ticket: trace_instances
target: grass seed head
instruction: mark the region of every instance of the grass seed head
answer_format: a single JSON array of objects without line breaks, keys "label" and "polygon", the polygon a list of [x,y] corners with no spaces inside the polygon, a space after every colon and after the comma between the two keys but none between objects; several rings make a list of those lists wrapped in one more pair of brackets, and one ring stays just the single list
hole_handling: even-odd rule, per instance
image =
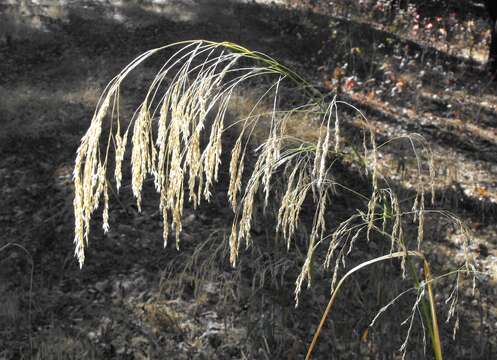
[{"label": "grass seed head", "polygon": [[[146,95],[122,135],[119,113],[120,86],[129,74],[151,56],[172,46],[150,50],[136,58],[110,82],[100,100],[88,130],[81,140],[74,167],[75,254],[81,267],[85,259],[85,249],[88,245],[91,215],[98,207],[103,196],[103,231],[109,230],[109,209],[108,150],[112,140],[115,148],[114,177],[118,191],[122,183],[122,168],[129,135],[131,139],[131,183],[137,206],[141,211],[144,180],[151,174],[159,196],[163,222],[163,242],[167,246],[170,228],[174,231],[176,249],[180,246],[185,196],[196,208],[203,199],[211,201],[214,184],[219,180],[224,137],[228,129],[235,126],[226,119],[236,88],[256,78],[272,78],[272,83],[250,110],[235,123],[241,130],[231,150],[227,196],[234,214],[229,241],[229,261],[233,266],[237,264],[241,244],[252,245],[252,223],[258,209],[258,195],[264,194],[264,210],[270,199],[279,202],[275,229],[282,234],[288,248],[298,228],[302,210],[313,207],[313,221],[306,255],[295,284],[295,298],[297,305],[305,280],[310,287],[317,250],[324,244],[328,245],[324,262],[325,268],[332,270],[331,290],[336,286],[340,271],[364,232],[368,241],[373,232],[390,239],[390,256],[402,257],[402,269],[409,249],[402,226],[410,212],[403,211],[399,200],[380,171],[380,145],[376,144],[375,131],[361,112],[354,108],[362,117],[364,125],[363,145],[364,157],[358,160],[370,177],[372,187],[368,197],[341,184],[337,184],[367,201],[367,209],[359,210],[333,229],[329,229],[328,209],[333,202],[335,183],[332,172],[334,162],[333,151],[347,153],[346,129],[339,116],[339,106],[351,106],[334,98],[330,102],[300,76],[268,56],[227,42],[190,41],[181,43],[182,47],[168,59],[151,83]],[[424,202],[425,188],[430,187],[434,199],[434,163],[429,144],[420,135],[408,137],[415,154],[419,179],[412,213],[418,222],[417,247],[421,249],[427,212]],[[308,98],[302,106],[288,110],[281,110],[282,89],[289,81],[298,86]],[[289,133],[290,122],[300,126],[300,119],[318,119],[307,133]],[[418,152],[419,146],[427,157],[429,181],[423,183],[421,171],[424,159]],[[253,143],[261,144],[255,151],[258,160],[250,167],[249,145]],[[275,184],[282,180],[284,190],[281,198]],[[253,67],[239,63],[242,58],[254,61]],[[101,142],[104,130],[108,131],[107,144]],[[407,341],[411,330],[413,315],[410,319]],[[449,219],[458,219],[451,215],[443,213]],[[467,270],[472,267],[467,257]]]}]

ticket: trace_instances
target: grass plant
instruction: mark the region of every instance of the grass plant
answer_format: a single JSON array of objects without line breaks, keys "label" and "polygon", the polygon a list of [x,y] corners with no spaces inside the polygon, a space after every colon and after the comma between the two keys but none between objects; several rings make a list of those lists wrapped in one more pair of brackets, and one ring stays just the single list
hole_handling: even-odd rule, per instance
[{"label": "grass plant", "polygon": [[[342,130],[340,108],[353,106],[336,97],[322,94],[300,75],[265,54],[231,43],[197,40],[177,43],[148,51],[136,58],[111,80],[101,96],[87,132],[82,139],[77,154],[74,170],[75,255],[82,267],[90,237],[90,219],[103,200],[103,230],[109,231],[109,194],[112,175],[117,189],[121,188],[123,163],[130,142],[131,184],[138,211],[141,207],[143,185],[147,176],[151,176],[160,199],[160,210],[162,214],[164,247],[168,244],[170,232],[174,234],[176,249],[181,246],[182,217],[186,202],[190,202],[193,208],[211,200],[214,183],[219,181],[224,136],[229,130],[236,129],[236,137],[230,150],[229,179],[226,191],[233,218],[229,240],[229,262],[236,267],[242,248],[252,246],[252,228],[257,198],[262,197],[264,209],[277,203],[276,230],[285,240],[287,248],[291,248],[305,205],[312,202],[313,214],[306,256],[295,284],[295,301],[297,305],[305,286],[311,286],[316,255],[322,248],[326,254],[323,266],[332,273],[331,291],[332,297],[308,352],[308,359],[344,280],[357,271],[381,261],[396,258],[401,260],[403,278],[409,271],[414,281],[417,294],[411,315],[407,321],[409,329],[401,351],[405,354],[407,341],[416,316],[420,311],[424,326],[429,333],[435,359],[443,358],[432,285],[438,279],[432,277],[426,256],[422,252],[425,217],[435,211],[426,208],[430,194],[433,202],[434,168],[430,146],[421,136],[415,134],[378,144],[375,132],[359,109],[354,109],[361,118],[362,143],[349,142]],[[416,165],[415,194],[411,209],[406,211],[379,165],[381,147],[392,141],[406,141],[411,146]],[[126,121],[120,117],[120,91],[127,76],[150,58],[166,53],[168,57],[148,88],[143,100],[130,120]],[[371,242],[378,237],[390,240],[390,252],[374,259],[368,259],[348,272],[339,280],[339,276],[359,237]],[[369,177],[371,184],[370,194],[363,194],[335,180],[336,164],[345,158],[353,158]],[[363,199],[367,205],[334,228],[330,228],[326,214],[337,191]],[[232,122],[227,121],[227,113],[240,88],[256,81],[265,86],[265,90],[248,112]],[[316,135],[315,141],[291,132],[296,118],[309,119]],[[407,221],[417,221],[417,235],[414,243],[409,241],[404,229]],[[299,94],[300,104],[285,107],[284,88]],[[417,280],[417,270],[411,258],[419,258],[423,260],[424,281]],[[255,149],[250,143],[263,127],[265,136]],[[450,274],[468,273],[474,271],[468,258],[464,267]],[[282,191],[276,191],[274,183],[285,179]],[[253,165],[246,162],[252,152],[257,157]],[[456,221],[452,214],[437,212]],[[459,223],[462,233],[467,236],[467,230]]]}]

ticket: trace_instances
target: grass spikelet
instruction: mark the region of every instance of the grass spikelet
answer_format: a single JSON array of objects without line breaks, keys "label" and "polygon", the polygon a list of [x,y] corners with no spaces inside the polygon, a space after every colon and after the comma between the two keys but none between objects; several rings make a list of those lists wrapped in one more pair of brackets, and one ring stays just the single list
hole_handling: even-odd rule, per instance
[{"label": "grass spikelet", "polygon": [[312,269],[314,253],[316,249],[316,242],[320,239],[322,239],[325,231],[325,219],[324,214],[327,207],[327,196],[328,188],[324,187],[319,194],[318,204],[314,215],[313,226],[311,230],[310,241],[308,247],[308,252],[302,269],[296,281],[295,298],[297,306],[298,304],[298,300],[302,287],[303,282],[307,279],[308,287],[310,287],[312,282]]},{"label": "grass spikelet", "polygon": [[122,163],[124,159],[124,155],[125,153],[128,135],[128,131],[127,130],[121,138],[121,136],[118,129],[115,138],[116,145],[115,150],[115,166],[114,179],[115,177],[117,192],[120,189],[122,180]]},{"label": "grass spikelet", "polygon": [[238,256],[239,245],[238,236],[237,224],[234,220],[232,227],[229,239],[230,251],[230,262],[232,266],[236,266],[236,264]]},{"label": "grass spikelet", "polygon": [[243,132],[238,138],[233,148],[229,167],[230,181],[228,191],[228,198],[231,205],[233,211],[236,211],[237,205],[237,197],[242,185],[242,179],[245,153],[241,154],[242,150],[242,144]]},{"label": "grass spikelet", "polygon": [[281,77],[277,82],[276,86],[270,126],[270,134],[264,146],[265,154],[264,174],[262,180],[263,189],[265,194],[264,209],[267,207],[271,185],[271,178],[277,163],[280,159],[281,128],[279,119],[276,119],[278,93]]},{"label": "grass spikelet", "polygon": [[211,194],[210,190],[214,182],[218,181],[219,165],[221,161],[220,157],[222,152],[222,134],[224,125],[223,121],[227,108],[229,97],[223,100],[223,101],[212,125],[211,133],[209,141],[202,156],[203,160],[203,165],[206,181],[204,191],[204,198],[208,201],[210,200]]},{"label": "grass spikelet", "polygon": [[104,202],[104,207],[102,215],[103,223],[102,228],[103,226],[104,233],[108,232],[110,227],[109,224],[109,204],[108,185],[106,181],[105,180],[103,188]]},{"label": "grass spikelet", "polygon": [[333,112],[333,108],[336,107],[336,100],[334,99],[328,106],[324,114],[322,122],[320,129],[320,133],[317,145],[313,170],[313,174],[316,179],[316,185],[317,189],[321,189],[322,184],[326,177],[326,169],[328,154],[330,146],[331,128],[331,119]]},{"label": "grass spikelet", "polygon": [[287,239],[287,249],[290,249],[291,240],[298,224],[300,212],[310,187],[308,177],[305,173],[304,168],[301,164],[297,164],[293,169],[288,179],[287,188],[282,198],[277,219],[276,231],[281,231],[285,239]]},{"label": "grass spikelet", "polygon": [[82,267],[84,260],[84,249],[88,242],[91,216],[93,212],[98,206],[98,202],[102,188],[102,178],[105,177],[105,169],[101,163],[99,157],[99,141],[102,130],[102,123],[108,109],[110,101],[110,95],[107,95],[102,102],[98,111],[96,111],[89,129],[81,141],[80,147],[78,148],[73,175],[75,188],[74,208],[75,216],[75,253]]},{"label": "grass spikelet", "polygon": [[162,203],[162,200],[161,202],[163,227],[163,243],[164,248],[166,248],[168,243],[169,233],[168,213],[168,211],[166,205]]},{"label": "grass spikelet", "polygon": [[138,211],[141,212],[141,193],[145,177],[152,170],[152,157],[150,151],[150,147],[151,143],[150,138],[151,125],[150,118],[146,104],[143,104],[135,122],[132,139],[132,153],[131,157],[132,173],[132,190],[136,200]]},{"label": "grass spikelet", "polygon": [[202,175],[202,167],[200,147],[200,130],[195,129],[191,137],[190,141],[190,145],[187,150],[186,158],[185,162],[185,166],[189,168],[188,188],[189,190],[189,199],[193,204],[195,209],[199,205],[200,199],[197,195],[196,186],[201,187],[202,186],[199,179]]},{"label": "grass spikelet", "polygon": [[255,206],[254,200],[259,188],[261,178],[263,174],[262,169],[265,159],[266,152],[263,151],[256,163],[255,168],[251,176],[247,185],[245,193],[242,199],[241,208],[241,215],[238,227],[239,229],[237,239],[238,243],[244,240],[247,247],[250,245],[251,239],[251,230],[253,214],[253,210]]}]

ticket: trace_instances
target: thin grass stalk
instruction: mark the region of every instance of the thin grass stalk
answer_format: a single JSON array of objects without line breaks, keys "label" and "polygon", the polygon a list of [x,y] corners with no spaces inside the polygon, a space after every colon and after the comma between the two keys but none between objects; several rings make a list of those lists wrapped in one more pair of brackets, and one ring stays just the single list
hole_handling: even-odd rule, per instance
[{"label": "thin grass stalk", "polygon": [[419,258],[423,261],[423,265],[425,270],[425,284],[428,288],[429,300],[432,314],[433,338],[434,339],[433,344],[435,359],[438,360],[443,360],[438,324],[436,316],[436,307],[431,282],[432,284],[432,279],[429,265],[424,255],[417,251],[406,251],[401,251],[379,257],[373,259],[362,263],[347,272],[339,281],[332,294],[311,342],[306,355],[306,360],[310,360],[320,334],[326,321],[327,321],[335,303],[340,289],[346,279],[356,272],[364,268],[376,263],[395,258],[401,258],[407,256],[414,256]]},{"label": "thin grass stalk", "polygon": [[439,331],[437,316],[435,299],[433,291],[431,284],[432,280],[432,277],[429,264],[425,258],[423,258],[423,265],[425,277],[428,289],[428,294],[431,312],[432,330],[430,333],[432,336],[432,346],[434,351],[434,355],[436,360],[443,360],[442,348]]}]

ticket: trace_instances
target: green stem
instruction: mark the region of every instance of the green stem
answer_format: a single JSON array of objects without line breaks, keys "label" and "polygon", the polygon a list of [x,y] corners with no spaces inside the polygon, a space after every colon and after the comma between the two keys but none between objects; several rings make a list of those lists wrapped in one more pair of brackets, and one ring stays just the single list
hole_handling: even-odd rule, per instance
[{"label": "green stem", "polygon": [[[436,360],[442,360],[442,354],[438,330],[438,325],[434,305],[432,301],[428,302],[423,298],[420,303],[421,305],[421,313],[429,332],[433,351]],[[415,283],[416,288],[420,290],[421,284],[415,268],[412,262],[408,256],[406,256],[406,261],[408,264],[410,271]],[[431,279],[431,274],[425,265],[424,270],[425,270],[425,277],[429,282]],[[433,296],[431,286],[429,288],[429,296],[432,297]],[[427,270],[429,274],[426,274]]]}]

